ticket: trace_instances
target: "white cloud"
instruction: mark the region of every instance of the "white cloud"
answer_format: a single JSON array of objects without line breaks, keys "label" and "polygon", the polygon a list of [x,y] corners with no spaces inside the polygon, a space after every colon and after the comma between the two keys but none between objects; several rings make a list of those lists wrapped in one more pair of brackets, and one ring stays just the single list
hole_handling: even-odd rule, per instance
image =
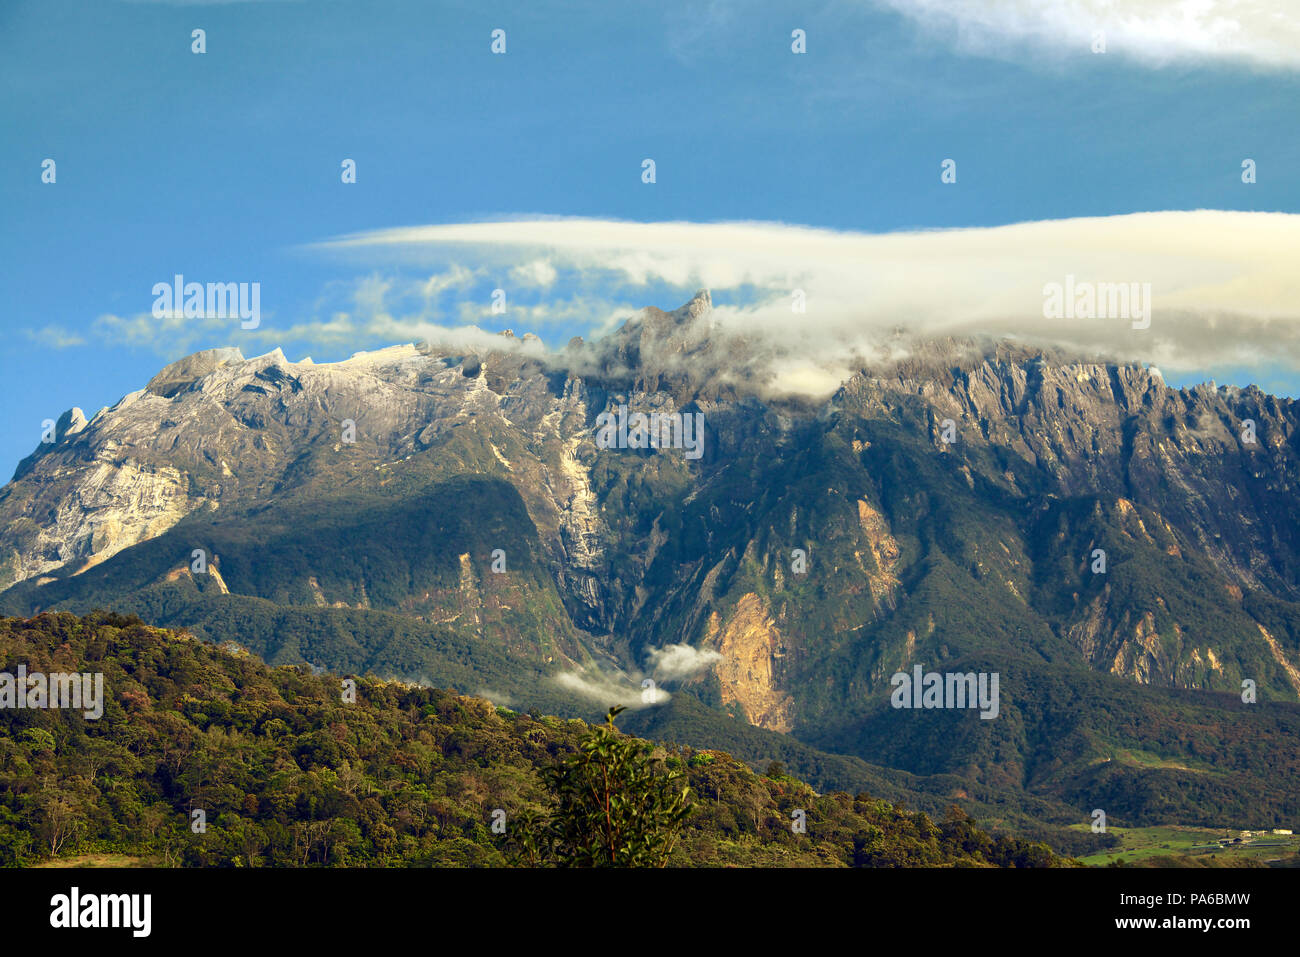
[{"label": "white cloud", "polygon": [[553,284],[558,276],[557,271],[551,263],[545,259],[536,259],[510,270],[510,278],[517,284],[531,287],[546,288]]},{"label": "white cloud", "polygon": [[581,698],[594,702],[603,706],[618,705],[634,710],[666,703],[671,697],[668,693],[656,687],[641,688],[639,677],[632,677],[620,671],[608,672],[592,668],[581,668],[559,674],[553,680],[562,688]]},{"label": "white cloud", "polygon": [[667,703],[672,695],[657,686],[657,682],[678,681],[709,667],[723,657],[716,651],[683,644],[670,644],[662,647],[647,649],[648,675],[634,669],[628,672],[594,667],[579,668],[559,674],[553,679],[559,686],[581,698],[606,706],[616,704],[633,710]]},{"label": "white cloud", "polygon": [[240,332],[238,318],[214,319],[193,317],[187,318],[180,312],[171,312],[157,317],[150,311],[126,316],[104,314],[96,318],[91,325],[91,333],[98,339],[110,345],[151,348],[163,355],[174,356],[185,352],[225,330]]},{"label": "white cloud", "polygon": [[[824,396],[862,365],[906,354],[909,337],[1003,335],[1034,345],[1057,345],[1080,354],[1152,363],[1175,374],[1229,367],[1300,369],[1300,215],[1202,210],[1021,223],[997,227],[870,234],[770,223],[643,223],[586,219],[519,220],[415,227],[360,234],[324,243],[348,260],[375,258],[422,266],[415,273],[375,274],[329,284],[311,311],[280,326],[269,309],[258,329],[242,330],[237,320],[105,315],[94,321],[86,338],[176,354],[220,342],[349,351],[418,340],[466,350],[519,349],[545,353],[538,340],[504,339],[481,327],[503,320],[490,312],[491,277],[516,270],[548,283],[521,301],[511,295],[505,319],[518,335],[558,323],[597,337],[646,304],[672,308],[702,286],[715,292],[714,331],[746,338],[771,391]],[[1071,275],[1078,282],[1151,284],[1150,328],[1136,330],[1127,319],[1045,319],[1044,288]],[[81,334],[48,327],[26,335],[53,345],[72,345]],[[791,310],[796,289],[807,297],[804,313]]]},{"label": "white cloud", "polygon": [[872,0],[920,23],[927,29],[950,37],[963,50],[1002,55],[1010,44],[1044,52],[1090,52],[1094,31],[1105,31],[1106,54],[1128,57],[1155,64],[1176,61],[1234,61],[1265,67],[1291,69],[1300,68],[1300,5],[1293,0],[1126,0],[1122,4],[1111,0]]},{"label": "white cloud", "polygon": [[706,669],[722,659],[722,655],[714,649],[703,649],[684,644],[670,644],[662,647],[649,649],[648,658],[652,673],[660,680],[679,680]]},{"label": "white cloud", "polygon": [[453,289],[461,289],[469,287],[479,278],[480,273],[457,264],[453,264],[446,271],[431,275],[423,284],[422,291],[426,299],[435,299],[443,293]]},{"label": "white cloud", "polygon": [[[1300,215],[1200,210],[1033,222],[997,227],[868,234],[768,223],[633,222],[585,219],[520,220],[401,228],[354,235],[321,244],[334,250],[383,251],[406,258],[472,257],[487,262],[531,262],[541,255],[566,277],[606,290],[611,300],[635,300],[652,281],[684,291],[706,287],[735,301],[715,308],[717,327],[766,344],[779,357],[777,388],[804,393],[827,391],[868,357],[878,358],[897,348],[897,332],[925,335],[996,334],[1098,354],[1158,363],[1168,370],[1198,370],[1226,362],[1250,366],[1269,362],[1300,370]],[[1150,329],[1137,329],[1123,319],[1062,320],[1044,318],[1044,286],[1069,276],[1081,282],[1150,283],[1153,303]],[[806,312],[791,311],[794,290],[806,294]]]}]

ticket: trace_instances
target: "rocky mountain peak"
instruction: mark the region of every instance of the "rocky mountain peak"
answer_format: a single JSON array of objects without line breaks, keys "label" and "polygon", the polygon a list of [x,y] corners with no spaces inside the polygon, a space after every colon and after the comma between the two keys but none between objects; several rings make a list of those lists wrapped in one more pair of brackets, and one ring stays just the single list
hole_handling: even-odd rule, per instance
[{"label": "rocky mountain peak", "polygon": [[57,441],[67,436],[75,434],[83,430],[87,424],[87,420],[81,408],[74,406],[62,414],[56,424],[55,437]]},{"label": "rocky mountain peak", "polygon": [[675,311],[673,315],[684,321],[692,323],[702,316],[712,312],[711,292],[707,289],[699,289],[691,300]]},{"label": "rocky mountain peak", "polygon": [[231,347],[204,350],[191,354],[164,367],[146,385],[146,391],[164,398],[170,398],[227,363],[246,361],[239,349]]}]

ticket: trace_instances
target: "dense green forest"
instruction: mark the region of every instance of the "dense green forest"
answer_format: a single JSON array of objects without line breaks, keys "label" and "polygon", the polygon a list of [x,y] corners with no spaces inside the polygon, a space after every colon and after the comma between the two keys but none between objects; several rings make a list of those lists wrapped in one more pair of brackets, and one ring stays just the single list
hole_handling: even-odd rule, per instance
[{"label": "dense green forest", "polygon": [[675,776],[687,792],[679,833],[659,844],[672,866],[1052,866],[1070,863],[1045,846],[983,831],[955,807],[940,820],[866,794],[818,793],[774,763],[761,774],[724,753],[658,744],[539,713],[519,714],[454,692],[357,677],[354,700],[347,702],[343,679],[289,666],[269,668],[253,655],[111,613],[95,612],[82,618],[64,613],[0,620],[0,670],[104,674],[104,711],[96,721],[73,709],[0,710],[0,862],[13,867],[96,853],[126,855],[144,864],[213,866],[505,866],[527,862],[541,825],[572,830],[571,799],[554,788],[605,735],[668,783]]}]

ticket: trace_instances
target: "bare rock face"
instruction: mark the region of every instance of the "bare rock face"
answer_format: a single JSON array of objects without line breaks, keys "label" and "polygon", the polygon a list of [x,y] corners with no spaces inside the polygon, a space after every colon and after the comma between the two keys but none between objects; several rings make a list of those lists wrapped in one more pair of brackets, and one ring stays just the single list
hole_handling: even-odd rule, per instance
[{"label": "bare rock face", "polygon": [[[853,377],[842,390],[842,397],[870,414],[891,414],[906,397],[918,399],[929,408],[929,426],[937,437],[939,421],[949,416],[958,427],[960,443],[1008,451],[1046,480],[1055,496],[1114,495],[1153,509],[1192,537],[1233,579],[1300,599],[1300,534],[1276,531],[1276,514],[1294,512],[1300,477],[1296,451],[1299,410],[1296,402],[1267,395],[1256,389],[1200,387],[1173,391],[1155,371],[1132,365],[1106,365],[999,344],[973,349],[968,342],[930,343],[927,360]],[[1012,491],[1005,478],[992,473],[989,478]]]},{"label": "bare rock face", "polygon": [[722,704],[738,704],[751,724],[771,730],[787,732],[792,729],[792,700],[789,694],[781,689],[778,677],[785,647],[778,629],[759,596],[750,592],[742,596],[735,609],[723,624],[716,615],[710,619],[707,643],[716,647],[723,658],[715,668],[720,684]]},{"label": "bare rock face", "polygon": [[29,574],[42,574],[69,564],[79,571],[105,560],[124,548],[162,534],[204,500],[190,498],[184,476],[175,469],[167,467],[143,467],[130,459],[115,466],[100,461],[94,469],[77,474],[71,496],[60,500],[54,514],[54,523],[39,530],[33,549],[26,557]]}]

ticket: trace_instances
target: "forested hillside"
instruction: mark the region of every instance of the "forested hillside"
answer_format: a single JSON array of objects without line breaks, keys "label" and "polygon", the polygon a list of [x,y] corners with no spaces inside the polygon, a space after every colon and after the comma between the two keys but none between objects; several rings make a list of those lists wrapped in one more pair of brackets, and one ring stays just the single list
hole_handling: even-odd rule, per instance
[{"label": "forested hillside", "polygon": [[[137,619],[97,611],[82,618],[66,613],[0,620],[0,666],[11,675],[21,663],[32,673],[104,673],[103,718],[88,721],[79,710],[28,709],[0,711],[0,863],[28,865],[94,853],[123,854],[145,864],[216,866],[499,866],[520,862],[518,820],[547,811],[552,801],[542,772],[571,756],[592,729],[582,721],[516,713],[452,692],[358,677],[354,703],[346,703],[342,679],[293,667],[269,668],[247,652],[144,625]],[[721,752],[640,743],[663,773],[680,772],[689,786],[690,813],[669,860],[670,865],[824,866],[1043,866],[1067,863],[1043,846],[984,832],[955,808],[942,822],[864,794],[819,794],[773,765],[762,775]],[[202,834],[195,828],[195,811],[203,811]],[[505,834],[493,831],[502,811]]]}]

